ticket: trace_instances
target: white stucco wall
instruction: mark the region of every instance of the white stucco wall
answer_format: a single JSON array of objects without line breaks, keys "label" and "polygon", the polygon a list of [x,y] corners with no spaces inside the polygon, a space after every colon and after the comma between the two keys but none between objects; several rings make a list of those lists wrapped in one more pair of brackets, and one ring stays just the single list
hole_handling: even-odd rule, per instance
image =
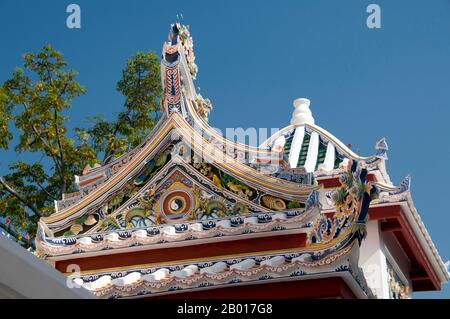
[{"label": "white stucco wall", "polygon": [[93,295],[83,288],[68,288],[66,284],[66,277],[58,271],[26,250],[16,243],[11,240],[4,237],[0,237],[0,298],[34,298],[59,299],[80,298],[84,299],[93,298]]},{"label": "white stucco wall", "polygon": [[384,246],[381,232],[380,231],[379,222],[375,220],[373,221],[368,221],[367,226],[367,237],[363,240],[360,251],[359,265],[363,269],[368,285],[373,291],[376,296],[383,299],[389,298],[388,276],[386,258],[384,251]]}]

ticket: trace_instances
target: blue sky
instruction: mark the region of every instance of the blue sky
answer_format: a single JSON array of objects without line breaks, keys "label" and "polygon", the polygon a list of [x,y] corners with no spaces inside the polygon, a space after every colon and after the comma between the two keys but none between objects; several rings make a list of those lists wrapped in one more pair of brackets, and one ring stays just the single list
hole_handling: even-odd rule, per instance
[{"label": "blue sky", "polygon": [[[407,174],[412,174],[412,194],[419,212],[444,260],[450,259],[448,196],[447,183],[450,179],[449,161],[450,155],[450,124],[450,0],[365,1],[361,0],[272,1],[120,1],[32,1],[1,0],[0,5],[0,81],[7,79],[15,67],[22,64],[21,53],[39,50],[47,42],[62,52],[72,67],[79,72],[78,81],[88,88],[88,93],[74,101],[71,126],[84,126],[86,117],[102,113],[108,117],[120,110],[124,99],[114,90],[126,60],[136,51],[161,51],[162,44],[167,38],[169,24],[176,19],[176,14],[182,13],[186,24],[191,26],[199,72],[196,86],[200,87],[202,95],[212,100],[214,109],[210,116],[210,124],[223,130],[227,127],[281,128],[288,124],[292,111],[292,101],[299,96],[311,99],[311,108],[317,124],[327,129],[362,155],[373,155],[375,141],[386,136],[390,148],[387,168],[394,183],[398,183]],[[77,2],[81,8],[82,28],[78,30],[66,28],[66,5]],[[366,6],[375,2],[381,6],[381,29],[368,29],[366,25]],[[5,173],[8,162],[14,159],[13,152],[0,152],[0,173]],[[445,284],[443,292],[418,294],[417,297],[450,297],[450,288]]]}]

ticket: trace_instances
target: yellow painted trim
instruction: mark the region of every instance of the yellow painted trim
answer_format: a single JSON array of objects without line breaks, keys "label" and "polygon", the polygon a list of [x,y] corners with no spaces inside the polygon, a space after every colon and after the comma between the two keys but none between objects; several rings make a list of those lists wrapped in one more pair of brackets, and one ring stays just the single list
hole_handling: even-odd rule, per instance
[{"label": "yellow painted trim", "polygon": [[199,116],[195,108],[192,104],[192,100],[186,99],[190,112],[193,116],[198,124],[200,124],[201,128],[205,130],[205,131],[219,140],[222,140],[223,144],[231,146],[241,151],[245,151],[256,152],[263,155],[270,155],[271,151],[264,149],[262,149],[248,145],[237,142],[232,141],[225,138],[216,131],[206,122]]},{"label": "yellow painted trim", "polygon": [[[221,168],[225,168],[232,172],[236,175],[245,180],[249,180],[258,185],[261,185],[273,190],[277,190],[281,192],[286,192],[293,195],[305,195],[310,194],[312,190],[316,190],[320,186],[308,186],[274,178],[269,176],[260,174],[254,169],[246,165],[240,163],[224,153],[220,154],[224,156],[224,162],[215,162],[214,152],[215,154],[219,150],[209,143],[196,143],[191,139],[190,147],[195,150],[209,160],[210,163],[217,165]],[[203,141],[203,137],[200,135],[183,119],[184,123],[178,123],[185,127],[189,132],[182,132],[187,136],[192,136],[199,140]],[[266,181],[272,182],[267,184]],[[205,152],[206,149],[209,152]]]},{"label": "yellow painted trim", "polygon": [[387,184],[388,183],[378,182],[373,183],[375,184],[375,185],[390,191],[394,191],[399,189],[399,186],[395,186]]},{"label": "yellow painted trim", "polygon": [[[116,174],[109,180],[105,182],[102,186],[86,196],[83,200],[59,212],[47,217],[42,217],[41,221],[45,223],[49,223],[57,221],[69,216],[79,210],[83,208],[99,197],[105,193],[109,190],[111,184],[115,185],[119,181],[126,177],[131,170],[135,168],[138,164],[142,162],[151,150],[153,150],[154,145],[158,143],[171,131],[172,127],[171,125],[166,125],[158,132],[159,134],[149,143],[149,147],[146,147],[143,151],[138,153],[134,159],[129,163],[126,164],[125,168],[120,171]],[[172,125],[172,120],[167,123]]]}]

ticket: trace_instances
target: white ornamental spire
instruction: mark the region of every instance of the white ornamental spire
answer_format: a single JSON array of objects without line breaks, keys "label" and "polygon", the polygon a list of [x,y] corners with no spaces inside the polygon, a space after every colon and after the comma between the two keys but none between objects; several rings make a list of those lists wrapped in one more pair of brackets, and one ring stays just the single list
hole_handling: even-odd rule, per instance
[{"label": "white ornamental spire", "polygon": [[299,98],[295,100],[294,100],[293,104],[295,109],[292,115],[291,124],[292,125],[297,126],[301,126],[307,124],[314,124],[315,122],[311,111],[309,107],[310,105],[310,100],[305,98]]}]

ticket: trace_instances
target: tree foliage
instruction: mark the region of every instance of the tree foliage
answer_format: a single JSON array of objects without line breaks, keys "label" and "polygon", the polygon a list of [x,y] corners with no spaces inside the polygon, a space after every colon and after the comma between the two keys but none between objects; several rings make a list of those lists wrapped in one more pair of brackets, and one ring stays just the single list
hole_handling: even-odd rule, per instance
[{"label": "tree foliage", "polygon": [[35,234],[37,218],[47,216],[54,212],[54,200],[61,199],[63,194],[78,191],[74,182],[74,175],[81,174],[84,167],[98,163],[105,164],[139,144],[154,126],[157,119],[161,88],[158,57],[153,53],[137,53],[128,60],[116,89],[124,95],[125,101],[123,109],[114,120],[107,120],[101,116],[92,116],[92,127],[78,128],[69,133],[67,127],[72,101],[77,97],[86,93],[86,89],[76,81],[76,73],[63,58],[62,54],[46,44],[39,52],[23,54],[23,68],[17,68],[10,77],[0,87],[0,148],[6,150],[13,146],[18,158],[24,153],[34,153],[37,160],[31,163],[19,160],[9,164],[9,174],[0,177],[0,216],[8,216],[8,220],[16,230],[24,230],[30,234]]},{"label": "tree foliage", "polygon": [[102,116],[91,117],[93,124],[91,128],[87,129],[77,129],[80,135],[90,138],[90,142],[98,157],[102,157],[101,164],[108,164],[112,159],[121,155],[141,143],[142,139],[147,135],[156,123],[162,90],[160,78],[160,68],[157,55],[151,52],[137,52],[132,58],[128,60],[125,68],[122,73],[122,78],[117,84],[117,90],[122,93],[125,98],[124,110],[120,112],[115,120],[109,121]]}]

